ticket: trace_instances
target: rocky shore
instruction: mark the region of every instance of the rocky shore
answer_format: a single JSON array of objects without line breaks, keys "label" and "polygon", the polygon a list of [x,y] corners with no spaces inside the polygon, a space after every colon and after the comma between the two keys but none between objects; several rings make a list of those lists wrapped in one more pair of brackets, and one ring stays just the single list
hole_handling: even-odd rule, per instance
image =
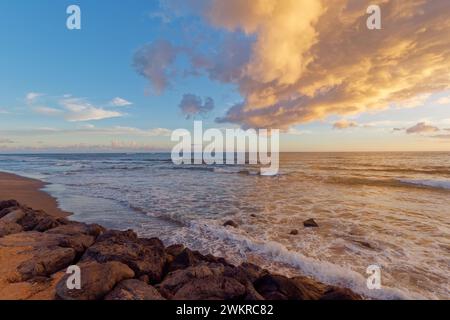
[{"label": "rocky shore", "polygon": [[[239,266],[232,265],[222,258],[202,254],[179,245],[166,246],[157,238],[146,239],[140,238],[131,230],[126,231],[108,230],[99,225],[76,222],[63,217],[56,217],[40,210],[34,210],[13,200],[0,202],[0,299],[75,300],[173,300],[320,300],[362,299],[360,296],[347,289],[326,285],[305,277],[289,278],[271,273],[247,262]],[[72,265],[77,265],[81,271],[81,289],[68,289],[66,269]]]}]

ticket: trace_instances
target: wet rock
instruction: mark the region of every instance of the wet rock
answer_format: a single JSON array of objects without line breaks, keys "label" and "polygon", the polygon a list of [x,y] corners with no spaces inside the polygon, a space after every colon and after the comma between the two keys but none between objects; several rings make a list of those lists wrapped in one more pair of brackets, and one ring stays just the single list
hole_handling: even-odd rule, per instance
[{"label": "wet rock", "polygon": [[119,283],[105,298],[105,300],[165,300],[157,290],[157,289],[150,285],[148,285],[144,282],[133,279],[125,280]]},{"label": "wet rock", "polygon": [[92,260],[102,263],[110,261],[116,261],[124,263],[128,266],[135,272],[137,277],[144,275],[148,275],[151,283],[156,283],[160,281],[163,275],[166,258],[164,247],[161,241],[157,239],[139,239],[135,233],[131,231],[119,231],[111,230],[100,235],[92,246],[87,249],[82,258],[83,262]]},{"label": "wet rock", "polygon": [[308,228],[313,227],[319,227],[319,226],[315,221],[314,219],[309,219],[303,222],[305,228],[306,227]]},{"label": "wet rock", "polygon": [[341,288],[329,286],[327,289],[324,293],[322,297],[320,297],[320,300],[362,300],[362,297],[349,289],[345,288]]},{"label": "wet rock", "polygon": [[290,234],[291,235],[298,235],[299,233],[299,231],[295,229],[291,231]]},{"label": "wet rock", "polygon": [[239,227],[237,223],[232,220],[230,220],[226,221],[223,225],[225,227],[230,226],[234,228],[238,228]]},{"label": "wet rock", "polygon": [[3,237],[12,234],[18,233],[23,231],[23,229],[19,224],[12,222],[5,222],[0,220],[0,237]]},{"label": "wet rock", "polygon": [[24,262],[18,267],[18,271],[21,275],[23,280],[28,280],[37,277],[46,277],[71,265],[75,258],[76,254],[75,249],[69,248],[53,247],[55,248],[40,248],[31,252],[32,258]]},{"label": "wet rock", "polygon": [[56,298],[64,300],[97,300],[102,299],[120,282],[134,277],[134,272],[126,265],[116,261],[112,261],[104,263],[90,261],[79,264],[81,271],[81,289],[68,289],[67,282],[69,275],[65,275],[58,283],[56,287]]},{"label": "wet rock", "polygon": [[301,292],[302,300],[318,300],[323,294],[326,289],[326,285],[324,285],[310,278],[302,276],[298,276],[290,279],[296,286],[300,291]]}]

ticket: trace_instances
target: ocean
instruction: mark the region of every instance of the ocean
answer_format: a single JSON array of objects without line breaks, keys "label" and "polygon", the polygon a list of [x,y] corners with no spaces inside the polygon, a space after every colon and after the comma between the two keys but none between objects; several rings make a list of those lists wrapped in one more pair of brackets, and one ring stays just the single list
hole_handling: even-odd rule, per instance
[{"label": "ocean", "polygon": [[[288,276],[304,274],[329,284],[346,286],[370,298],[397,299],[450,299],[450,153],[283,153],[280,157],[280,171],[278,176],[260,176],[258,167],[246,165],[173,165],[169,154],[157,153],[153,154],[68,154],[0,155],[0,170],[40,179],[49,183],[44,189],[58,199],[61,208],[74,213],[71,219],[92,223],[99,223],[109,228],[132,229],[142,236],[161,238],[167,244],[182,243],[201,252],[222,256],[236,264],[246,260]],[[366,269],[371,265],[380,265],[382,288],[378,290],[368,290]],[[303,228],[303,221],[313,217],[320,228]],[[230,219],[238,223],[239,228],[223,227],[224,222]],[[298,235],[289,234],[294,229],[298,230]]]}]

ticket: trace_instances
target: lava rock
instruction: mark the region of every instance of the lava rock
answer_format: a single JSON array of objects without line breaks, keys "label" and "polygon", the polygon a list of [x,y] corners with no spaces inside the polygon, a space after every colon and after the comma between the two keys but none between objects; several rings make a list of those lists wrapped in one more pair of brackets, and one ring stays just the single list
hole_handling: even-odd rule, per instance
[{"label": "lava rock", "polygon": [[314,219],[309,219],[303,222],[305,228],[306,227],[308,228],[313,227],[319,227],[319,226],[315,221]]},{"label": "lava rock", "polygon": [[134,279],[126,280],[119,283],[105,298],[105,300],[165,300],[157,290],[157,289],[150,285],[148,285],[144,282]]},{"label": "lava rock", "polygon": [[120,282],[127,279],[133,278],[135,274],[127,265],[116,261],[112,261],[104,263],[89,261],[79,265],[81,272],[81,289],[69,289],[67,285],[67,281],[70,275],[66,275],[60,280],[56,286],[56,295],[57,299],[66,300],[97,300],[102,299]]}]

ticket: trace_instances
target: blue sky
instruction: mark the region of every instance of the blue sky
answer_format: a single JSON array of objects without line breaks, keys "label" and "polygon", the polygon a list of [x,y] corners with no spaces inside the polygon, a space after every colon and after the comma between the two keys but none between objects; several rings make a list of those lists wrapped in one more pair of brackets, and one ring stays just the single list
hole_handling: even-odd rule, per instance
[{"label": "blue sky", "polygon": [[[248,45],[249,60],[255,55],[255,44],[261,34],[245,31],[245,26],[233,30],[218,23],[212,23],[200,13],[193,13],[188,10],[175,10],[170,1],[133,0],[129,1],[103,0],[66,1],[62,0],[16,1],[0,0],[0,38],[3,46],[0,53],[0,152],[100,149],[128,149],[157,150],[170,148],[169,135],[171,130],[178,128],[192,129],[192,119],[202,119],[207,127],[233,127],[248,124],[250,120],[246,119],[228,123],[215,123],[216,118],[225,116],[232,106],[248,100],[251,94],[244,91],[243,79],[226,81],[218,79],[213,73],[203,66],[192,67],[194,54],[225,60],[228,56],[219,55],[222,45],[230,35],[234,35]],[[287,121],[281,144],[285,150],[307,151],[400,150],[450,150],[450,139],[445,138],[450,127],[449,90],[433,89],[424,96],[422,92],[414,96],[401,107],[396,106],[396,100],[386,106],[365,112],[329,114],[311,121]],[[152,79],[139,74],[133,64],[135,55],[145,44],[154,48],[157,41],[166,41],[176,50],[174,61],[169,62],[166,75],[171,85],[156,93]],[[214,108],[201,114],[194,110],[191,118],[179,108],[180,103],[186,93],[198,97],[200,106],[208,96],[214,101]],[[68,30],[66,26],[66,8],[73,3],[79,5],[82,13],[82,30]],[[405,130],[423,122],[426,130],[408,135]],[[224,61],[214,61],[214,68],[225,69]],[[431,139],[430,135],[441,136]],[[190,48],[196,53],[191,55]]]}]

